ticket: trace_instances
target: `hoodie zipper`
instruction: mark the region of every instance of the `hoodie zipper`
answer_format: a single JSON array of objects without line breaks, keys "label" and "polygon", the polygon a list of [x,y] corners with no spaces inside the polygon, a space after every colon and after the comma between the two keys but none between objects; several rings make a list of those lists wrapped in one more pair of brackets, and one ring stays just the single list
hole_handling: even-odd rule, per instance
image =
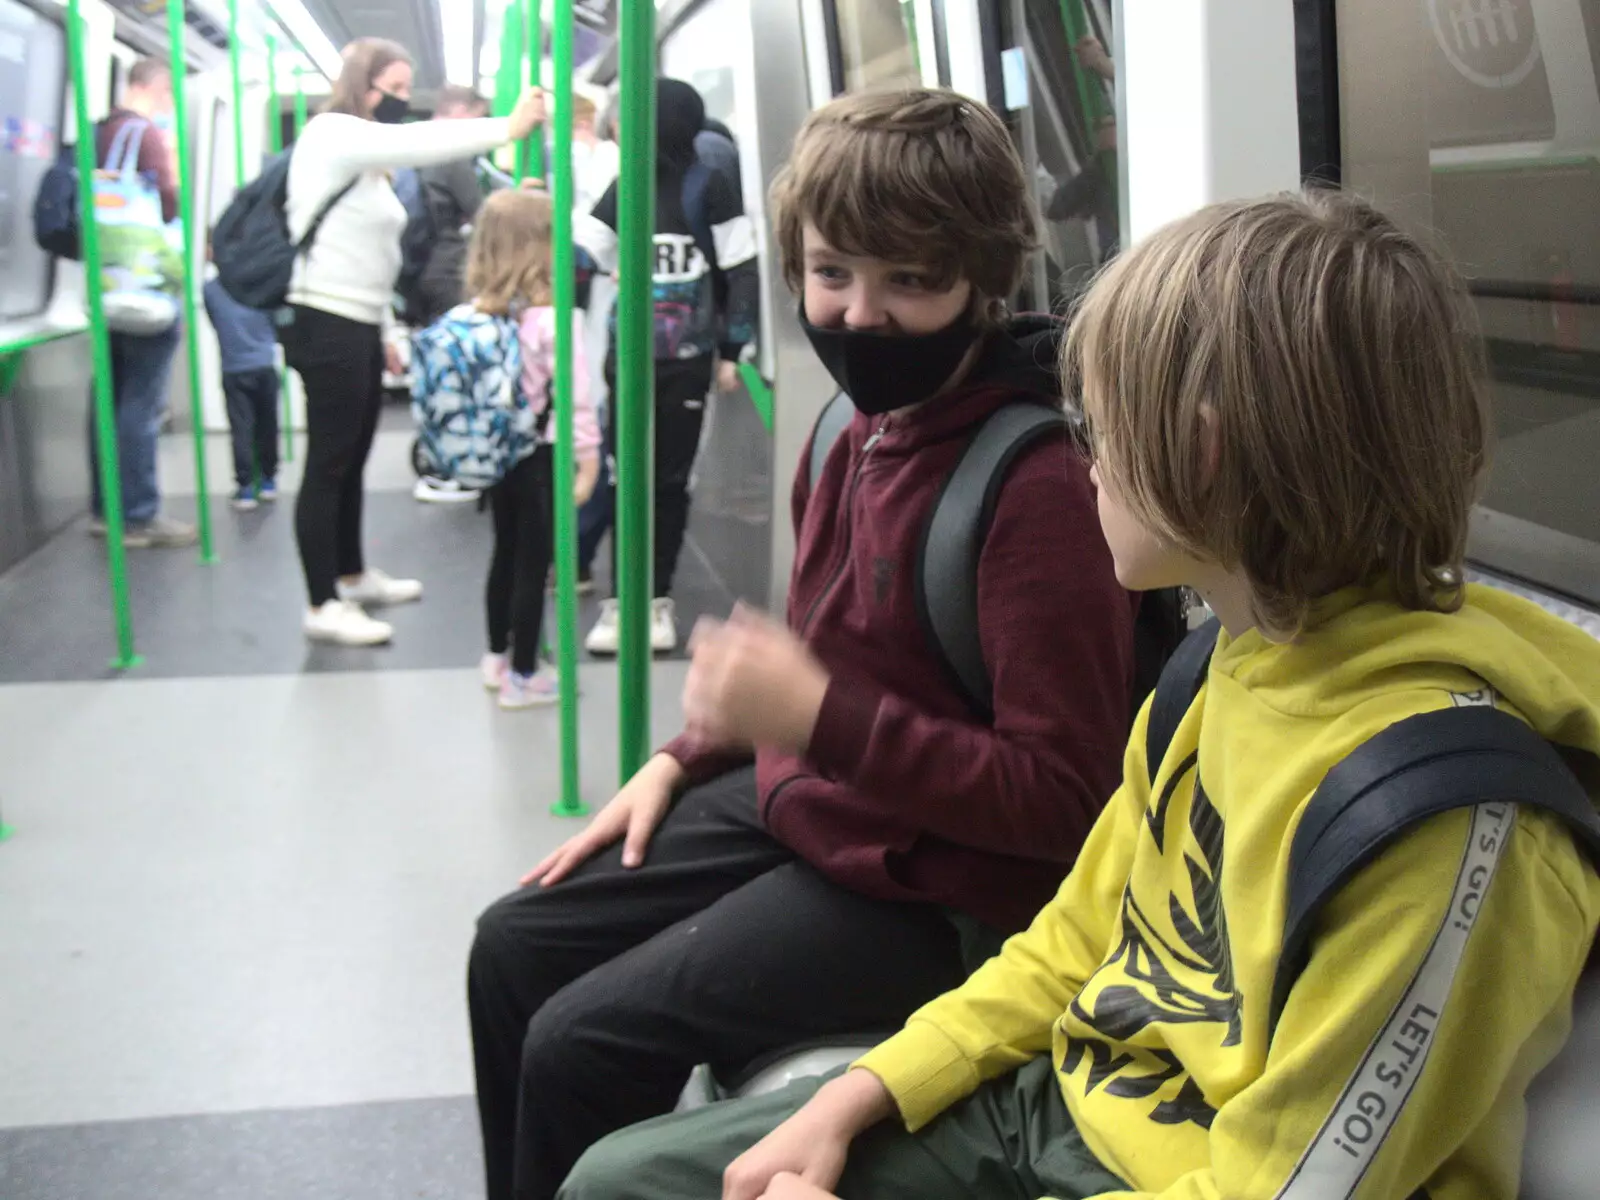
[{"label": "hoodie zipper", "polygon": [[803,638],[808,633],[820,606],[831,594],[841,579],[849,563],[854,522],[854,502],[864,469],[877,446],[891,428],[892,418],[886,417],[865,442],[851,479],[845,506],[845,531],[843,551],[836,567],[820,592],[808,608],[800,626],[799,633]]}]

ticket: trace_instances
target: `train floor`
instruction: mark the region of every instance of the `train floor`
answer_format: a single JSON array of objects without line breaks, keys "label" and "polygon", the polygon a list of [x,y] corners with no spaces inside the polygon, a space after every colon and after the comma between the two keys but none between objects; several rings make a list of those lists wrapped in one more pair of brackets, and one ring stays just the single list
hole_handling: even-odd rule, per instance
[{"label": "train floor", "polygon": [[[226,505],[225,443],[209,445],[218,564],[201,567],[193,550],[129,552],[140,666],[120,677],[108,669],[111,639],[103,549],[79,523],[0,579],[0,817],[13,831],[0,846],[0,1195],[7,1200],[417,1200],[464,1200],[482,1195],[463,983],[474,916],[580,824],[549,813],[558,788],[559,719],[554,709],[502,714],[477,680],[489,522],[468,506],[426,506],[411,499],[405,423],[388,416],[369,470],[368,543],[372,562],[425,579],[425,601],[395,612],[396,644],[376,651],[309,649],[298,634],[302,590],[292,536],[293,470],[278,509],[236,515]],[[752,458],[727,446],[751,412],[708,433],[678,592],[685,634],[696,615],[765,595],[765,482],[751,478]],[[605,802],[617,784],[615,666],[586,659],[580,670],[582,791],[590,806]],[[653,735],[676,733],[684,662],[658,659],[651,681]],[[185,438],[163,446],[166,481],[194,477]],[[192,512],[194,499],[169,482],[172,513]]]}]

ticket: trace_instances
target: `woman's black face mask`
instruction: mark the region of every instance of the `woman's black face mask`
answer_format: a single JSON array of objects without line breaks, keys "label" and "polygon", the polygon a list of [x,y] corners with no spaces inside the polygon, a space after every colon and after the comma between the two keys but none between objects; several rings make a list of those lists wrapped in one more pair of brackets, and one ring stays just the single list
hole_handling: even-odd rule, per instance
[{"label": "woman's black face mask", "polygon": [[844,327],[824,328],[809,323],[802,305],[798,316],[815,353],[857,409],[867,415],[877,415],[929,400],[948,384],[980,333],[967,313],[944,328],[928,334],[894,335],[855,330]]},{"label": "woman's black face mask", "polygon": [[393,124],[401,123],[409,114],[410,110],[409,100],[380,90],[380,98],[372,112],[372,119],[380,123]]}]

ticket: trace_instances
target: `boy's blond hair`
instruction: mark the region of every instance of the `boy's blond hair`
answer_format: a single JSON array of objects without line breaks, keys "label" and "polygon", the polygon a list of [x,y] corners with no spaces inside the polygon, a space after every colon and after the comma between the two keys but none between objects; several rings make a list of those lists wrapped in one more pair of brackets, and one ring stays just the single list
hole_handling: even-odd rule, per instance
[{"label": "boy's blond hair", "polygon": [[1063,378],[1081,392],[1102,480],[1142,525],[1184,552],[1244,572],[1254,591],[1258,619],[1270,629],[1292,634],[1307,625],[1314,600],[1346,585],[1387,583],[1400,603],[1411,609],[1452,610],[1460,605],[1469,514],[1488,463],[1492,432],[1483,344],[1463,281],[1438,252],[1406,233],[1369,204],[1347,195],[1321,192],[1212,206],[1157,231],[1108,267],[1079,306],[1063,350]]},{"label": "boy's blond hair", "polygon": [[478,212],[468,250],[465,287],[481,312],[505,316],[517,303],[543,307],[552,303],[552,257],[553,203],[547,193],[518,189],[504,189],[487,196]]},{"label": "boy's blond hair", "polygon": [[1037,243],[1037,220],[1023,167],[1002,121],[983,104],[945,89],[912,88],[848,94],[813,112],[801,128],[788,162],[772,184],[770,203],[786,282],[798,294],[804,279],[803,231],[809,223],[839,252],[927,269],[934,287],[946,288],[965,278],[977,292],[976,313],[985,320],[996,320],[1021,280],[1027,256]]}]

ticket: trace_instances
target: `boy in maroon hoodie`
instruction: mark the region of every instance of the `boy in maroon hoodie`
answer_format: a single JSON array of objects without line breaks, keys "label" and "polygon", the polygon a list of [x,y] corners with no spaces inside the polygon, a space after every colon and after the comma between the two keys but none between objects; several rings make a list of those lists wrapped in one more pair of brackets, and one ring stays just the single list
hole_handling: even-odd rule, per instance
[{"label": "boy in maroon hoodie", "polygon": [[1059,885],[1119,776],[1133,671],[1133,601],[1116,583],[1083,457],[1065,436],[1036,443],[1012,464],[997,498],[977,569],[979,630],[993,689],[992,712],[974,713],[917,615],[919,540],[946,480],[984,419],[1006,403],[1058,403],[1056,325],[1005,319],[1036,234],[1025,173],[1001,122],[985,106],[950,92],[913,89],[843,98],[811,115],[771,199],[783,264],[814,348],[859,412],[829,453],[814,491],[803,465],[791,501],[798,542],[785,625],[747,611],[697,629],[685,700],[688,730],[642,767],[585,831],[557,850],[481,917],[469,967],[469,995],[489,1197],[548,1200],[583,1150],[609,1131],[670,1110],[694,1064],[705,1061],[722,1074],[799,1041],[894,1028],[915,1008],[963,979],[976,950],[1023,926]]}]

